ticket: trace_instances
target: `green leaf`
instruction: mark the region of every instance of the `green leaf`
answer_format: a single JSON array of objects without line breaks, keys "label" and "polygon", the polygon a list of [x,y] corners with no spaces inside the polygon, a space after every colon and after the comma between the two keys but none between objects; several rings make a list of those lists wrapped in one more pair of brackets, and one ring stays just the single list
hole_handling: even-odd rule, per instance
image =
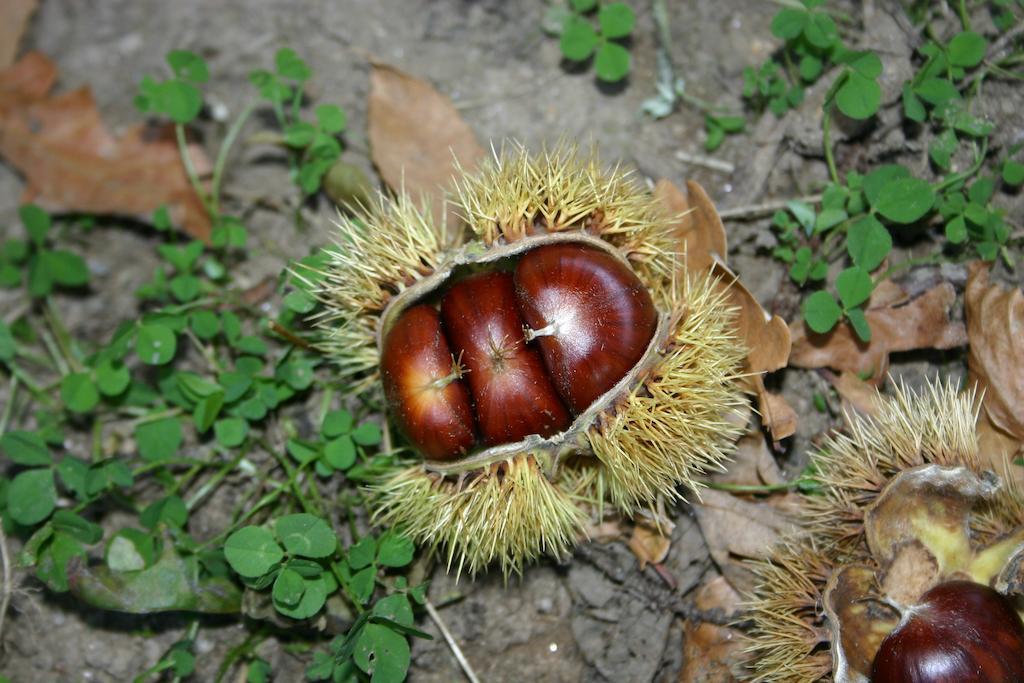
[{"label": "green leaf", "polygon": [[860,308],[853,308],[846,311],[847,318],[858,337],[864,342],[869,342],[871,339],[871,333],[869,325],[863,310]]},{"label": "green leaf", "polygon": [[817,215],[814,225],[814,233],[820,233],[826,231],[842,222],[848,217],[846,211],[840,208],[825,208]]},{"label": "green leaf", "polygon": [[922,102],[913,92],[911,88],[910,82],[904,84],[902,92],[902,101],[904,116],[908,119],[917,122],[923,122],[926,118],[926,111]]},{"label": "green leaf", "polygon": [[345,129],[347,121],[345,113],[341,108],[336,105],[330,104],[321,104],[316,107],[314,112],[319,125],[320,129],[327,133],[332,134],[339,133]]},{"label": "green leaf", "polygon": [[372,446],[380,444],[382,439],[382,435],[380,427],[374,423],[367,422],[361,424],[353,431],[351,436],[356,443],[363,446]]},{"label": "green leaf", "polygon": [[102,539],[103,531],[101,527],[68,510],[57,510],[51,519],[54,529],[65,533],[86,544],[94,544]]},{"label": "green leaf", "polygon": [[360,569],[369,565],[373,562],[376,556],[377,545],[376,540],[370,535],[364,537],[348,548],[347,555],[349,565],[354,569]]},{"label": "green leaf", "polygon": [[276,606],[283,606],[287,608],[293,608],[298,605],[306,589],[306,583],[298,573],[285,567],[278,575],[274,583],[272,591],[272,598]]},{"label": "green leaf", "polygon": [[176,351],[176,337],[172,330],[161,324],[152,323],[142,325],[138,331],[136,339],[136,353],[142,362],[151,365],[163,365],[171,361]]},{"label": "green leaf", "polygon": [[275,523],[275,532],[287,551],[294,555],[316,559],[330,556],[334,551],[337,545],[336,536],[324,520],[307,513],[299,513],[280,517]]},{"label": "green leaf", "polygon": [[875,207],[881,215],[887,219],[896,223],[907,224],[914,222],[925,216],[935,203],[935,194],[933,189],[926,181],[912,177],[903,177],[895,180],[880,190]]},{"label": "green leaf", "polygon": [[149,462],[160,462],[174,457],[183,440],[181,421],[178,417],[168,417],[157,420],[140,423],[135,427],[134,434],[141,458]]},{"label": "green leaf", "polygon": [[1001,174],[1002,180],[1007,184],[1015,187],[1024,184],[1024,163],[1017,162],[1011,159],[1007,159],[1003,164]]},{"label": "green leaf", "polygon": [[[152,547],[152,538],[133,529],[124,529],[113,536],[107,546],[104,558],[107,565],[111,570],[120,572],[127,571],[139,571],[145,569],[148,563],[144,552],[139,546],[139,542],[145,543],[144,539],[148,539]],[[125,533],[135,531],[138,535]],[[151,547],[148,552],[153,552]]]},{"label": "green leaf", "polygon": [[350,433],[352,429],[354,420],[352,414],[346,410],[335,410],[326,414],[323,421],[321,429],[321,434],[326,438],[333,438],[341,435]]},{"label": "green leaf", "polygon": [[924,101],[934,106],[942,105],[947,102],[956,101],[961,99],[960,93],[954,85],[944,78],[928,78],[921,81],[914,89],[914,93]]},{"label": "green leaf", "polygon": [[812,82],[819,77],[823,69],[823,64],[820,58],[813,55],[806,55],[799,60],[798,71],[801,79],[808,82]]},{"label": "green leaf", "polygon": [[707,137],[704,144],[705,149],[710,152],[714,151],[721,145],[725,138],[725,131],[709,117],[706,121]]},{"label": "green leaf", "polygon": [[285,141],[289,146],[302,148],[308,146],[313,140],[316,134],[316,129],[312,124],[303,121],[299,121],[287,127],[284,132],[284,137]]},{"label": "green leaf", "polygon": [[211,311],[207,310],[200,310],[192,313],[189,317],[189,326],[199,339],[204,340],[209,340],[214,338],[220,330],[220,321],[217,315]]},{"label": "green leaf", "polygon": [[904,166],[897,164],[889,164],[880,166],[864,177],[863,182],[863,186],[865,197],[872,207],[877,207],[878,197],[882,190],[896,180],[902,178],[910,176],[910,171]]},{"label": "green leaf", "polygon": [[598,48],[595,60],[595,73],[599,79],[608,82],[618,82],[628,75],[630,68],[630,55],[627,49],[617,43],[611,42],[606,42]]},{"label": "green leaf", "polygon": [[185,50],[175,50],[167,54],[167,62],[177,77],[198,83],[206,83],[209,79],[209,73],[205,61],[195,53]]},{"label": "green leaf", "polygon": [[324,447],[324,458],[334,469],[343,471],[346,470],[355,463],[356,455],[355,447],[350,436],[343,435],[339,437],[327,442]]},{"label": "green leaf", "polygon": [[826,14],[815,12],[809,15],[809,19],[804,27],[803,33],[807,40],[813,45],[820,48],[828,48],[835,44],[839,38],[838,29],[833,19]]},{"label": "green leaf", "polygon": [[804,300],[802,307],[803,318],[812,331],[819,333],[825,333],[831,330],[839,320],[842,314],[842,310],[831,294],[826,291],[822,290],[812,294]]},{"label": "green leaf", "polygon": [[305,62],[290,48],[282,48],[275,54],[275,65],[277,72],[281,77],[300,82],[307,80],[312,74],[311,70]]},{"label": "green leaf", "polygon": [[887,229],[872,215],[868,215],[851,225],[847,235],[847,250],[853,263],[858,266],[868,271],[874,270],[881,264],[892,248],[892,239]]},{"label": "green leaf", "polygon": [[809,204],[791,199],[786,205],[788,209],[794,216],[808,235],[813,232],[815,220],[815,212],[813,207]]},{"label": "green leaf", "polygon": [[314,461],[319,455],[319,450],[316,444],[306,441],[294,438],[289,438],[286,443],[286,449],[298,463],[304,464]]},{"label": "green leaf", "polygon": [[581,61],[588,58],[594,51],[598,43],[598,35],[590,23],[575,16],[567,23],[560,39],[560,48],[564,57],[572,61]]},{"label": "green leaf", "polygon": [[957,216],[948,222],[945,227],[945,233],[948,240],[954,244],[959,244],[965,241],[968,237],[968,233],[965,220],[963,216]]},{"label": "green leaf", "polygon": [[311,312],[315,307],[317,302],[315,298],[303,291],[297,290],[291,292],[285,296],[283,302],[288,309],[300,314],[305,314]]},{"label": "green leaf", "polygon": [[199,90],[193,85],[177,79],[172,79],[156,85],[153,94],[153,107],[155,111],[166,115],[178,124],[187,124],[196,118],[202,109],[202,96]]},{"label": "green leaf", "polygon": [[175,376],[178,385],[184,394],[192,401],[196,401],[222,391],[222,388],[216,383],[208,380],[193,372],[179,372]]},{"label": "green leaf", "polygon": [[836,287],[844,308],[850,309],[860,305],[869,298],[874,286],[870,273],[862,268],[855,266],[843,270],[836,279]]},{"label": "green leaf", "polygon": [[195,423],[196,430],[202,434],[207,432],[221,412],[225,401],[225,396],[223,391],[218,390],[214,393],[201,399],[196,405],[193,415],[193,419]]},{"label": "green leaf", "polygon": [[570,0],[570,4],[573,10],[578,13],[586,13],[592,11],[597,5],[598,0]]},{"label": "green leaf", "polygon": [[52,280],[58,284],[72,287],[81,286],[87,284],[89,279],[89,272],[85,261],[79,256],[70,252],[59,250],[52,251],[44,250],[40,253],[41,267],[45,268]]},{"label": "green leaf", "polygon": [[283,559],[284,554],[281,548],[274,539],[273,534],[264,528],[255,526],[246,526],[232,533],[226,540],[224,544],[224,553],[226,559],[234,571],[245,578],[256,578],[267,574],[271,568]]},{"label": "green leaf", "polygon": [[612,2],[601,6],[598,15],[598,23],[603,36],[610,39],[627,37],[632,31],[635,24],[635,15],[631,7],[623,2]]},{"label": "green leaf", "polygon": [[774,36],[783,40],[790,40],[795,38],[803,32],[809,18],[809,14],[805,11],[791,8],[784,8],[777,13],[773,18],[771,24],[771,31]]},{"label": "green leaf", "polygon": [[153,502],[139,514],[140,523],[147,528],[152,530],[162,523],[178,528],[183,528],[187,522],[188,510],[183,500],[178,495],[172,495]]},{"label": "green leaf", "polygon": [[377,552],[377,559],[380,564],[387,567],[402,567],[408,565],[412,560],[415,548],[413,542],[404,536],[390,531],[381,537]]},{"label": "green leaf", "polygon": [[361,604],[365,604],[372,596],[375,587],[376,567],[370,566],[355,573],[349,581],[349,587],[355,599]]},{"label": "green leaf", "polygon": [[983,37],[971,31],[964,31],[953,37],[947,47],[947,52],[950,63],[955,66],[970,68],[978,65],[984,57],[987,46],[987,43]]},{"label": "green leaf", "polygon": [[30,295],[34,297],[42,297],[48,295],[52,289],[53,283],[49,270],[45,267],[39,253],[30,258],[28,266],[28,290]]},{"label": "green leaf", "polygon": [[46,519],[54,509],[56,504],[56,491],[52,469],[45,468],[26,470],[16,475],[9,485],[7,493],[7,513],[18,523],[24,525],[33,525]]},{"label": "green leaf", "polygon": [[984,176],[976,179],[971,185],[968,190],[968,197],[970,201],[984,206],[990,201],[995,189],[995,180],[990,176]]},{"label": "green leaf", "polygon": [[104,395],[112,397],[120,395],[127,389],[131,382],[131,376],[129,371],[122,361],[114,359],[106,359],[95,368],[97,389]]},{"label": "green leaf", "polygon": [[71,491],[79,500],[84,501],[89,498],[89,494],[86,481],[89,468],[86,463],[72,456],[65,455],[57,465],[56,470],[65,488]]},{"label": "green leaf", "polygon": [[227,418],[218,420],[214,424],[214,431],[217,442],[226,447],[237,447],[243,443],[248,433],[248,424],[245,420],[238,418]]},{"label": "green leaf", "polygon": [[60,592],[68,591],[69,587],[67,572],[67,565],[74,557],[85,556],[85,550],[80,542],[70,535],[63,533],[54,533],[52,542],[40,554],[37,575],[50,589]]},{"label": "green leaf", "polygon": [[46,236],[52,224],[52,220],[49,214],[34,204],[26,204],[19,207],[18,213],[21,221],[26,231],[30,238],[36,246],[41,246],[45,243]]},{"label": "green leaf", "polygon": [[881,89],[875,81],[855,72],[851,72],[837,92],[835,97],[836,105],[843,114],[855,120],[863,120],[875,115],[881,103]]},{"label": "green leaf", "polygon": [[42,437],[35,432],[17,430],[4,433],[0,440],[0,450],[7,455],[13,463],[28,466],[43,466],[52,464],[52,457]]},{"label": "green leaf", "polygon": [[374,605],[371,611],[372,615],[382,618],[400,625],[409,627],[413,626],[414,621],[414,617],[411,605],[407,596],[402,593],[394,593],[378,600]]},{"label": "green leaf", "polygon": [[951,129],[946,129],[939,135],[935,137],[929,146],[929,155],[932,161],[942,170],[949,171],[952,157],[956,150],[958,142],[955,132]]},{"label": "green leaf", "polygon": [[16,343],[8,325],[0,319],[0,361],[7,361],[13,359],[16,353]]},{"label": "green leaf", "polygon": [[312,579],[304,579],[305,588],[301,598],[295,607],[288,607],[280,604],[274,605],[280,613],[295,619],[305,619],[313,616],[324,606],[328,593],[328,585],[326,579],[322,576]]},{"label": "green leaf", "polygon": [[405,678],[409,666],[410,652],[407,639],[386,626],[370,623],[365,626],[358,639],[352,657],[357,666],[364,672],[371,675],[371,683],[401,683]]},{"label": "green leaf", "polygon": [[869,51],[854,51],[846,54],[840,61],[845,64],[856,73],[867,79],[872,80],[877,78],[882,74],[883,68],[881,60],[876,53]]},{"label": "green leaf", "polygon": [[85,372],[68,374],[62,378],[60,389],[61,397],[65,407],[72,412],[79,413],[86,413],[93,409],[99,401],[100,397],[98,390],[89,373]]},{"label": "green leaf", "polygon": [[155,210],[152,217],[152,221],[154,228],[160,231],[168,231],[172,226],[169,210],[166,204],[163,204]]},{"label": "green leaf", "polygon": [[201,291],[202,284],[198,277],[190,274],[184,274],[173,277],[169,283],[170,290],[175,299],[183,304],[192,301],[198,297]]}]

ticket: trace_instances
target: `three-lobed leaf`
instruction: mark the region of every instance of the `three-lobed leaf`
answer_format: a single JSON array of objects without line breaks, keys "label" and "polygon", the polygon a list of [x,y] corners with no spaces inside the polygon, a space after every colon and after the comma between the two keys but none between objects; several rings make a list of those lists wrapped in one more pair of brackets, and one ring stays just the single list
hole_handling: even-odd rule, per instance
[{"label": "three-lobed leaf", "polygon": [[245,578],[257,578],[266,574],[283,559],[284,553],[269,530],[255,526],[247,526],[233,532],[225,541],[224,546],[225,558],[234,571]]}]

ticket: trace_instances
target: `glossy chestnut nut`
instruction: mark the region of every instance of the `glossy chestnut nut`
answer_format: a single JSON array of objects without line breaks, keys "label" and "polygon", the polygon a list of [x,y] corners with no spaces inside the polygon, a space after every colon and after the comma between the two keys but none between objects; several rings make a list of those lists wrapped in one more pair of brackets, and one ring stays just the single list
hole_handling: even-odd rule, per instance
[{"label": "glossy chestnut nut", "polygon": [[1006,683],[1012,681],[1024,681],[1024,624],[1010,600],[990,587],[969,581],[951,581],[932,588],[923,595],[919,605],[882,643],[874,659],[871,679],[873,683]]},{"label": "glossy chestnut nut", "polygon": [[443,331],[438,311],[428,305],[417,305],[404,312],[389,331],[382,347],[381,368],[385,394],[400,429],[431,459],[449,460],[467,451],[475,443],[474,420],[469,393],[455,369],[451,350]]},{"label": "glossy chestnut nut", "polygon": [[506,272],[481,273],[457,283],[444,296],[441,306],[441,316],[449,339],[465,368],[483,444],[489,446],[521,440],[531,434],[549,436],[565,429],[570,424],[570,417],[547,375],[538,350],[526,344],[523,331],[524,323],[517,309],[512,274]]},{"label": "glossy chestnut nut", "polygon": [[642,357],[656,329],[658,315],[651,296],[638,277],[621,262],[606,252],[574,243],[559,243],[540,247],[523,254],[515,270],[516,296],[523,316],[538,341],[545,363],[558,391],[573,413],[579,414],[618,382]]}]

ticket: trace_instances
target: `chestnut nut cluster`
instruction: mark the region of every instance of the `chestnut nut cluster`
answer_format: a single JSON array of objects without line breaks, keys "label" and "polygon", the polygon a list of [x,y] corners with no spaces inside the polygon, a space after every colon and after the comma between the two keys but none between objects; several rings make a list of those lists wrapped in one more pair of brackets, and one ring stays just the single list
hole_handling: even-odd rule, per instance
[{"label": "chestnut nut cluster", "polygon": [[[595,247],[571,242],[540,245],[516,257],[514,264],[490,264],[496,268],[473,274],[452,284],[441,296],[439,311],[429,303],[417,303],[404,311],[385,334],[381,362],[384,390],[393,414],[406,436],[428,459],[450,460],[465,454],[478,443],[486,447],[519,441],[533,433],[546,438],[567,428],[573,416],[577,416],[610,389],[640,360],[654,335],[659,317],[650,295],[638,278],[617,258]],[[497,269],[497,265],[515,266],[513,271]]]}]

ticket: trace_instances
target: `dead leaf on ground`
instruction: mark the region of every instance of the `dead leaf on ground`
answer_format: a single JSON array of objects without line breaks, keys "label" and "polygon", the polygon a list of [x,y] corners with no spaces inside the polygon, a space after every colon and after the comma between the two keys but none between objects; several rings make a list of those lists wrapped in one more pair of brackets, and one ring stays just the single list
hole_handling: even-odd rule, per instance
[{"label": "dead leaf on ground", "polygon": [[675,185],[666,179],[661,179],[655,184],[654,194],[673,217],[678,217],[677,230],[682,243],[680,251],[686,253],[687,269],[691,271],[710,269],[716,260],[725,260],[727,256],[727,240],[724,226],[722,222],[706,194],[698,184],[691,181],[687,183],[688,193],[684,193]]},{"label": "dead leaf on ground", "polygon": [[713,475],[710,480],[716,483],[749,486],[760,486],[780,484],[784,481],[781,471],[766,442],[764,433],[758,429],[752,429],[739,439],[727,471]]},{"label": "dead leaf on ground", "polygon": [[450,100],[428,83],[388,65],[373,63],[368,110],[368,133],[373,161],[385,182],[395,191],[403,190],[413,197],[428,201],[435,218],[440,220],[444,214],[444,195],[457,171],[457,164],[467,171],[473,170],[485,153],[472,132]]},{"label": "dead leaf on ground", "polygon": [[693,509],[711,555],[722,573],[734,588],[742,592],[748,592],[753,589],[754,577],[744,562],[748,559],[765,557],[780,535],[795,528],[791,516],[793,494],[777,495],[761,501],[751,501],[720,491],[709,489],[701,492],[702,502],[693,504]]},{"label": "dead leaf on ground", "polygon": [[877,382],[887,374],[890,353],[922,349],[948,349],[962,346],[968,341],[964,324],[950,320],[949,311],[956,297],[952,284],[942,283],[909,302],[893,305],[892,301],[900,301],[890,286],[881,291],[886,304],[879,306],[873,298],[866,311],[872,338],[869,343],[862,342],[848,325],[840,324],[826,335],[810,332],[799,318],[791,326],[793,342],[790,365],[803,368],[827,367],[871,376]]},{"label": "dead leaf on ground", "polygon": [[671,529],[658,529],[654,524],[648,524],[638,521],[628,542],[628,546],[637,558],[639,562],[640,570],[644,570],[648,564],[659,564],[665,560],[671,547]]},{"label": "dead leaf on ground", "polygon": [[[210,222],[201,201],[187,180],[171,128],[134,126],[119,137],[112,135],[103,124],[91,92],[86,88],[51,97],[47,95],[56,79],[56,69],[51,60],[38,53],[29,53],[16,64],[0,73],[0,155],[23,174],[27,182],[23,200],[36,202],[49,210],[132,215],[146,220],[153,211],[165,204],[170,208],[172,220],[183,225],[187,233],[203,241],[209,238]],[[198,171],[202,173],[211,167],[199,147],[190,144],[189,153]]]},{"label": "dead leaf on ground", "polygon": [[965,312],[969,342],[968,361],[969,381],[977,383],[979,391],[984,391],[982,402],[983,409],[995,427],[1019,440],[1024,440],[1024,313],[1024,293],[1019,289],[1008,290],[997,284],[989,284],[988,267],[980,262],[971,264],[965,295]]},{"label": "dead leaf on ground", "polygon": [[863,380],[855,373],[847,371],[841,373],[837,376],[833,375],[828,378],[841,398],[844,411],[848,412],[853,411],[866,415],[873,415],[877,414],[879,406],[877,401],[878,395],[877,387]]},{"label": "dead leaf on ground", "polygon": [[1007,468],[1007,463],[1011,463],[1016,459],[1024,457],[1024,441],[1005,433],[992,423],[986,411],[980,409],[976,429],[979,455],[991,470],[998,472],[1002,472],[1008,468],[1009,475],[1015,479],[1020,486],[1024,487],[1024,467],[1017,466],[1012,464]]},{"label": "dead leaf on ground", "polygon": [[[739,632],[733,628],[686,620],[684,624],[683,665],[678,679],[680,683],[730,683],[736,680],[732,672],[742,664],[744,643]],[[731,585],[720,575],[696,589],[694,600],[695,606],[702,611],[718,610],[725,615],[737,614],[740,609],[741,597]]]},{"label": "dead leaf on ground", "polygon": [[0,6],[0,68],[5,68],[14,63],[21,40],[28,26],[29,21],[37,6],[39,0],[5,0]]}]

